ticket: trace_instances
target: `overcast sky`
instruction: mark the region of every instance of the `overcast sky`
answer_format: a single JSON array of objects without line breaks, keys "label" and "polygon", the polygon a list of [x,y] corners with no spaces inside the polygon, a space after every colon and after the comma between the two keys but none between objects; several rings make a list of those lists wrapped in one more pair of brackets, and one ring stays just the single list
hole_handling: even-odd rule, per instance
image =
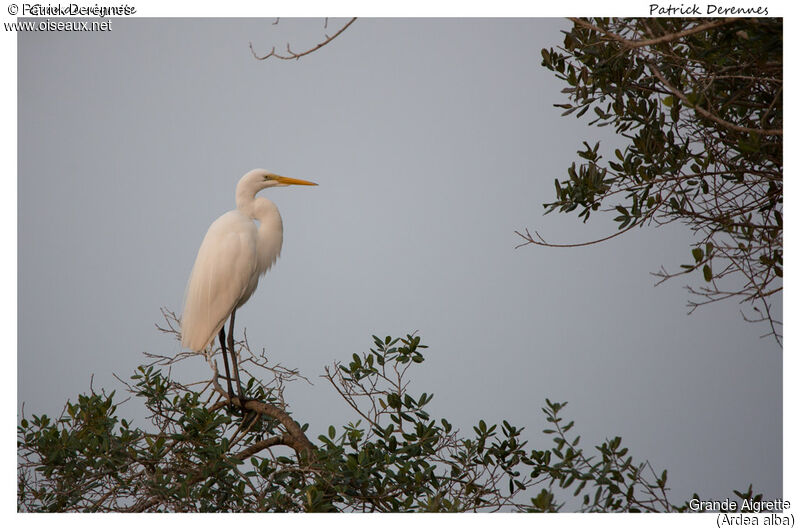
[{"label": "overcast sky", "polygon": [[[563,19],[361,19],[330,45],[296,62],[255,61],[247,42],[261,52],[290,41],[296,51],[313,45],[343,22],[335,18],[325,31],[322,19],[252,19],[116,20],[108,33],[20,32],[18,42],[18,311],[19,321],[18,398],[27,413],[59,414],[65,401],[88,389],[91,373],[95,388],[117,389],[112,373],[125,377],[144,361],[142,351],[173,355],[180,345],[155,329],[162,307],[180,313],[187,279],[204,232],[217,216],[234,207],[234,188],[241,175],[255,167],[318,182],[320,187],[267,190],[282,212],[286,234],[282,256],[236,319],[255,348],[265,347],[271,359],[301,371],[314,385],[296,384],[287,391],[294,417],[316,434],[355,419],[320,376],[325,366],[370,348],[372,335],[400,335],[418,330],[429,350],[414,378],[415,393],[434,392],[433,413],[465,429],[483,419],[524,425],[534,447],[546,448],[544,398],[570,402],[564,415],[574,420],[587,448],[620,434],[635,458],[668,469],[674,503],[695,493],[718,500],[751,483],[768,498],[782,494],[782,352],[773,339],[758,339],[767,329],[741,321],[736,303],[705,307],[688,317],[682,278],[655,288],[651,271],[688,262],[691,233],[680,225],[634,231],[607,243],[578,249],[519,248],[515,229],[536,229],[552,242],[580,242],[608,234],[615,226],[600,217],[584,225],[573,215],[543,214],[542,203],[554,200],[553,179],[563,177],[583,139],[601,139],[604,154],[621,144],[608,129],[589,129],[583,120],[560,116],[561,83],[540,64],[540,48],[560,45]],[[200,379],[209,369],[199,358],[190,370]]]}]

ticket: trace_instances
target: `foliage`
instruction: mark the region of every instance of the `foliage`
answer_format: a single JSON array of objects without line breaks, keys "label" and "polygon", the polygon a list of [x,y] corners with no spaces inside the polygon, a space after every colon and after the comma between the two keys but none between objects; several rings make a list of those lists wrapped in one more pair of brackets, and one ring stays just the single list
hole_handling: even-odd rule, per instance
[{"label": "foliage", "polygon": [[[618,229],[610,238],[637,227],[681,221],[695,233],[690,262],[676,272],[658,271],[659,282],[681,274],[702,273],[702,287],[687,287],[694,298],[689,302],[690,312],[704,304],[732,298],[755,310],[744,319],[769,323],[770,333],[780,342],[780,326],[770,302],[782,289],[783,262],[782,243],[782,140],[783,110],[782,19],[697,19],[675,18],[620,19],[574,19],[561,48],[542,49],[542,64],[568,85],[563,91],[570,102],[555,105],[565,109],[563,114],[590,115],[592,126],[612,126],[625,145],[607,161],[600,155],[599,142],[585,142],[577,153],[582,161],[567,168],[568,178],[555,181],[556,201],[544,204],[546,211],[575,212],[585,222],[597,210],[615,212]],[[580,246],[551,244],[525,230],[523,242],[549,246]]]},{"label": "foliage", "polygon": [[672,511],[684,509],[669,502],[666,471],[657,475],[648,462],[635,463],[617,436],[587,451],[580,447],[580,436],[567,437],[574,425],[561,417],[565,404],[548,401],[543,409],[554,446],[544,450],[529,450],[522,429],[506,421],[494,424],[481,420],[468,433],[460,433],[446,418],[434,419],[427,410],[434,394],[410,392],[409,373],[424,361],[421,337],[409,335],[403,338],[374,338],[371,350],[326,369],[325,377],[358,418],[319,436],[317,445],[297,443],[307,431],[288,416],[283,396],[284,386],[301,378],[296,372],[268,364],[262,355],[253,355],[245,340],[240,344],[247,381],[248,415],[229,416],[225,393],[215,380],[183,385],[170,376],[174,364],[187,358],[150,356],[154,361],[137,369],[127,388],[132,397],[143,402],[149,414],[147,429],[119,417],[117,395],[91,392],[68,404],[56,420],[43,415],[22,418],[18,427],[18,510],[31,512],[100,511],[167,511],[171,512],[266,511],[462,512],[507,510],[541,512],[562,510],[567,504],[560,496],[585,494],[580,505],[570,500],[570,508],[585,511]]}]

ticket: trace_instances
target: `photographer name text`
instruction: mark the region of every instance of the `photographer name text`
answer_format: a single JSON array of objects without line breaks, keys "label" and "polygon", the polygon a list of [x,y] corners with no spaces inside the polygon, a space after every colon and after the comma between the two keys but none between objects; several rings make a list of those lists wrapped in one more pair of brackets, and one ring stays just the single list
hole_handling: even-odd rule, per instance
[{"label": "photographer name text", "polygon": [[731,16],[754,15],[769,16],[768,7],[764,6],[748,7],[740,7],[727,5],[707,4],[686,4],[682,3],[677,5],[672,3],[664,4],[653,3],[649,5],[649,12],[650,16],[698,15],[701,16],[713,15],[720,16]]},{"label": "photographer name text", "polygon": [[136,8],[127,4],[107,5],[93,4],[95,5],[81,5],[76,3],[64,4],[31,4],[23,3],[21,6],[21,16],[50,16],[55,17],[78,16],[84,17],[129,16],[136,14]]}]

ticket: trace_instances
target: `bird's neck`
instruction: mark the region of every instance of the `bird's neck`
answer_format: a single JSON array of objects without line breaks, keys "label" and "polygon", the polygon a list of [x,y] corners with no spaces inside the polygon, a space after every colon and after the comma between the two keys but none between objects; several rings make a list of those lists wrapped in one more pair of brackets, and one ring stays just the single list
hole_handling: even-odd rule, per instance
[{"label": "bird's neck", "polygon": [[237,188],[235,197],[237,209],[246,215],[251,218],[255,218],[255,198],[256,190],[249,189],[249,188],[240,184]]},{"label": "bird's neck", "polygon": [[256,197],[256,193],[260,190],[248,189],[247,187],[239,186],[236,191],[236,206],[239,211],[250,218],[262,221],[262,217],[267,216],[271,216],[273,212],[277,212],[277,207],[268,199],[264,197]]},{"label": "bird's neck", "polygon": [[261,237],[263,232],[267,233],[271,231],[282,231],[282,220],[277,206],[271,201],[264,197],[254,197],[247,199],[241,201],[237,195],[237,209],[243,214],[259,223],[259,237]]}]

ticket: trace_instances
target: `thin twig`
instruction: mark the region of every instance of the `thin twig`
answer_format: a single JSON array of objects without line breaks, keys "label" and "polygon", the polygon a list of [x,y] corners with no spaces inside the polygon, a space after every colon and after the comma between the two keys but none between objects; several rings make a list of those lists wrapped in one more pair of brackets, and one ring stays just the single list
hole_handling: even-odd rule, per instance
[{"label": "thin twig", "polygon": [[296,60],[304,56],[314,52],[328,44],[335,39],[357,20],[357,17],[353,17],[338,31],[333,35],[328,37],[317,45],[302,52],[292,52],[288,43],[287,44],[287,55],[282,55],[276,52],[275,46],[267,55],[259,56],[255,51],[252,42],[249,43],[250,50],[256,60],[265,60],[271,57],[283,60]]}]

